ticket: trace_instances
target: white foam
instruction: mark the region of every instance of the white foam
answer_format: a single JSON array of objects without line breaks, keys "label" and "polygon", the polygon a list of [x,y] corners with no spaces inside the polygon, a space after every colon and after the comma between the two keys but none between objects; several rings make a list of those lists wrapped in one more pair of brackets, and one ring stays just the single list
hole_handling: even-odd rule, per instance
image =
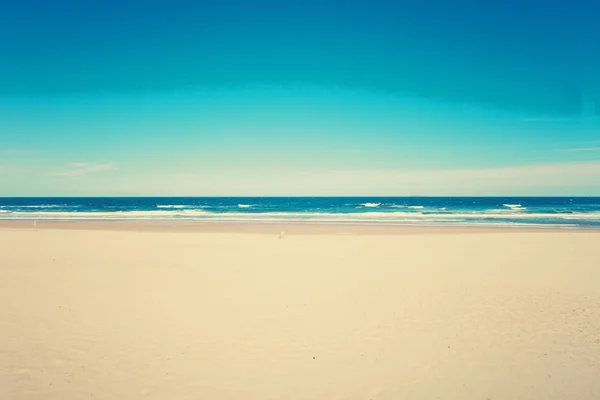
[{"label": "white foam", "polygon": [[51,205],[6,205],[4,206],[0,206],[0,208],[31,208],[35,209],[40,208],[40,209],[47,208],[70,208],[79,207],[77,206],[71,206]]},{"label": "white foam", "polygon": [[207,215],[211,214],[210,212],[202,210],[186,210],[182,211],[183,216],[184,215]]},{"label": "white foam", "polygon": [[128,219],[161,218],[167,219],[174,218],[201,216],[208,214],[207,211],[197,210],[165,211],[156,210],[152,211],[126,211],[104,212],[77,212],[59,211],[53,212],[49,211],[29,212],[14,212],[10,213],[10,217],[14,219],[49,219],[72,220],[105,219]]},{"label": "white foam", "polygon": [[238,207],[241,208],[248,208],[252,207],[252,205],[242,204],[238,204]]},{"label": "white foam", "polygon": [[380,206],[382,204],[380,203],[363,203],[365,204],[360,204],[364,207],[368,207],[375,208]]},{"label": "white foam", "polygon": [[200,210],[178,210],[176,211],[130,211],[122,212],[122,216],[123,215],[130,217],[158,217],[162,216],[171,217],[197,216],[210,214],[206,211]]},{"label": "white foam", "polygon": [[[592,220],[600,219],[600,212],[564,213],[553,214],[549,213],[544,213],[536,214],[497,212],[495,213],[490,212],[488,213],[467,213],[445,214],[449,217],[456,217],[472,219],[579,219],[583,220],[594,219]],[[441,214],[430,214],[433,216],[441,217]]]},{"label": "white foam", "polygon": [[160,208],[174,208],[176,209],[181,208],[185,208],[189,206],[183,205],[158,205],[155,207]]},{"label": "white foam", "polygon": [[560,214],[521,214],[491,213],[485,214],[473,212],[469,213],[435,213],[425,214],[418,212],[368,212],[347,214],[331,213],[308,213],[286,212],[280,212],[278,213],[261,213],[249,215],[244,213],[206,213],[205,216],[212,219],[245,219],[249,218],[265,220],[272,219],[331,220],[398,220],[413,219],[417,218],[421,221],[432,220],[443,220],[447,221],[459,219],[470,221],[485,219],[517,219],[521,220],[530,219],[580,219],[584,220],[589,219],[600,219],[600,212],[586,213]]},{"label": "white foam", "polygon": [[520,204],[503,204],[504,207],[507,207],[513,209],[517,208],[521,208],[523,206]]},{"label": "white foam", "polygon": [[423,206],[408,206],[409,209],[422,209],[425,207]]},{"label": "white foam", "polygon": [[40,211],[18,211],[0,210],[3,219],[45,219],[68,220],[91,220],[95,219],[118,220],[141,220],[148,219],[179,220],[183,219],[192,220],[278,222],[299,222],[306,221],[339,223],[390,223],[394,224],[413,223],[453,223],[464,222],[465,224],[484,223],[502,224],[512,220],[514,224],[529,221],[534,224],[536,220],[569,221],[575,220],[590,221],[600,221],[600,212],[589,212],[554,214],[545,213],[541,214],[514,213],[504,210],[484,212],[438,213],[434,212],[425,214],[421,212],[409,211],[385,212],[375,211],[344,214],[338,213],[269,212],[249,214],[245,212],[238,212],[218,213],[195,209],[191,210],[174,210],[132,211],[98,212]]}]

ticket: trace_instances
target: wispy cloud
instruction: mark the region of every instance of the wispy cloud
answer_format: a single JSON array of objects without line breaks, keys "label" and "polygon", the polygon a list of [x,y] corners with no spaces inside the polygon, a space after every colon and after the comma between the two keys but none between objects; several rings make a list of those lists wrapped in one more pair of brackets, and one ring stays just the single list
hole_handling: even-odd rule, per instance
[{"label": "wispy cloud", "polygon": [[90,173],[95,173],[115,170],[117,169],[117,165],[113,163],[100,163],[78,162],[73,162],[69,164],[67,169],[60,171],[50,173],[50,175],[57,176],[82,176],[86,175]]}]

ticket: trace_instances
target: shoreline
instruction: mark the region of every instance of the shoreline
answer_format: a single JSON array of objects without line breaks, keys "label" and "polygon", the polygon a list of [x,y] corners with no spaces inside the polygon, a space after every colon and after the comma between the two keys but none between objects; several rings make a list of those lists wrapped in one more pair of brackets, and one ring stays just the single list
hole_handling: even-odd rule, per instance
[{"label": "shoreline", "polygon": [[479,234],[504,233],[600,233],[600,229],[580,227],[530,226],[512,227],[508,226],[436,225],[400,225],[382,224],[298,222],[251,222],[229,221],[177,221],[119,220],[66,220],[0,219],[0,230],[59,230],[161,232],[220,233],[278,234],[283,231],[287,234],[331,234],[382,235],[427,234]]}]

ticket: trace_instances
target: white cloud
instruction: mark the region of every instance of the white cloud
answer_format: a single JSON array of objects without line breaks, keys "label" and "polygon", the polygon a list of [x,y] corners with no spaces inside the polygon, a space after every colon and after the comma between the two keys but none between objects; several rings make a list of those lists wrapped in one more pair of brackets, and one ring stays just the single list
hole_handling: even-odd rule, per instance
[{"label": "white cloud", "polygon": [[109,171],[116,170],[117,166],[113,163],[106,163],[102,164],[98,163],[78,162],[73,162],[68,165],[68,169],[62,171],[54,172],[49,175],[58,176],[83,176],[92,173]]}]

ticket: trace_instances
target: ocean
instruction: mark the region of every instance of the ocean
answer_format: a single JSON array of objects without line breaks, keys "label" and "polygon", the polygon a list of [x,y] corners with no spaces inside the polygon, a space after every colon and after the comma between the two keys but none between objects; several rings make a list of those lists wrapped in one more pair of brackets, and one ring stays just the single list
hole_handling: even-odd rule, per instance
[{"label": "ocean", "polygon": [[600,229],[600,197],[363,197],[108,197],[104,198],[0,198],[0,219],[63,220],[149,220],[259,222],[299,222],[404,225],[464,225],[529,227],[534,226],[547,227]]}]

